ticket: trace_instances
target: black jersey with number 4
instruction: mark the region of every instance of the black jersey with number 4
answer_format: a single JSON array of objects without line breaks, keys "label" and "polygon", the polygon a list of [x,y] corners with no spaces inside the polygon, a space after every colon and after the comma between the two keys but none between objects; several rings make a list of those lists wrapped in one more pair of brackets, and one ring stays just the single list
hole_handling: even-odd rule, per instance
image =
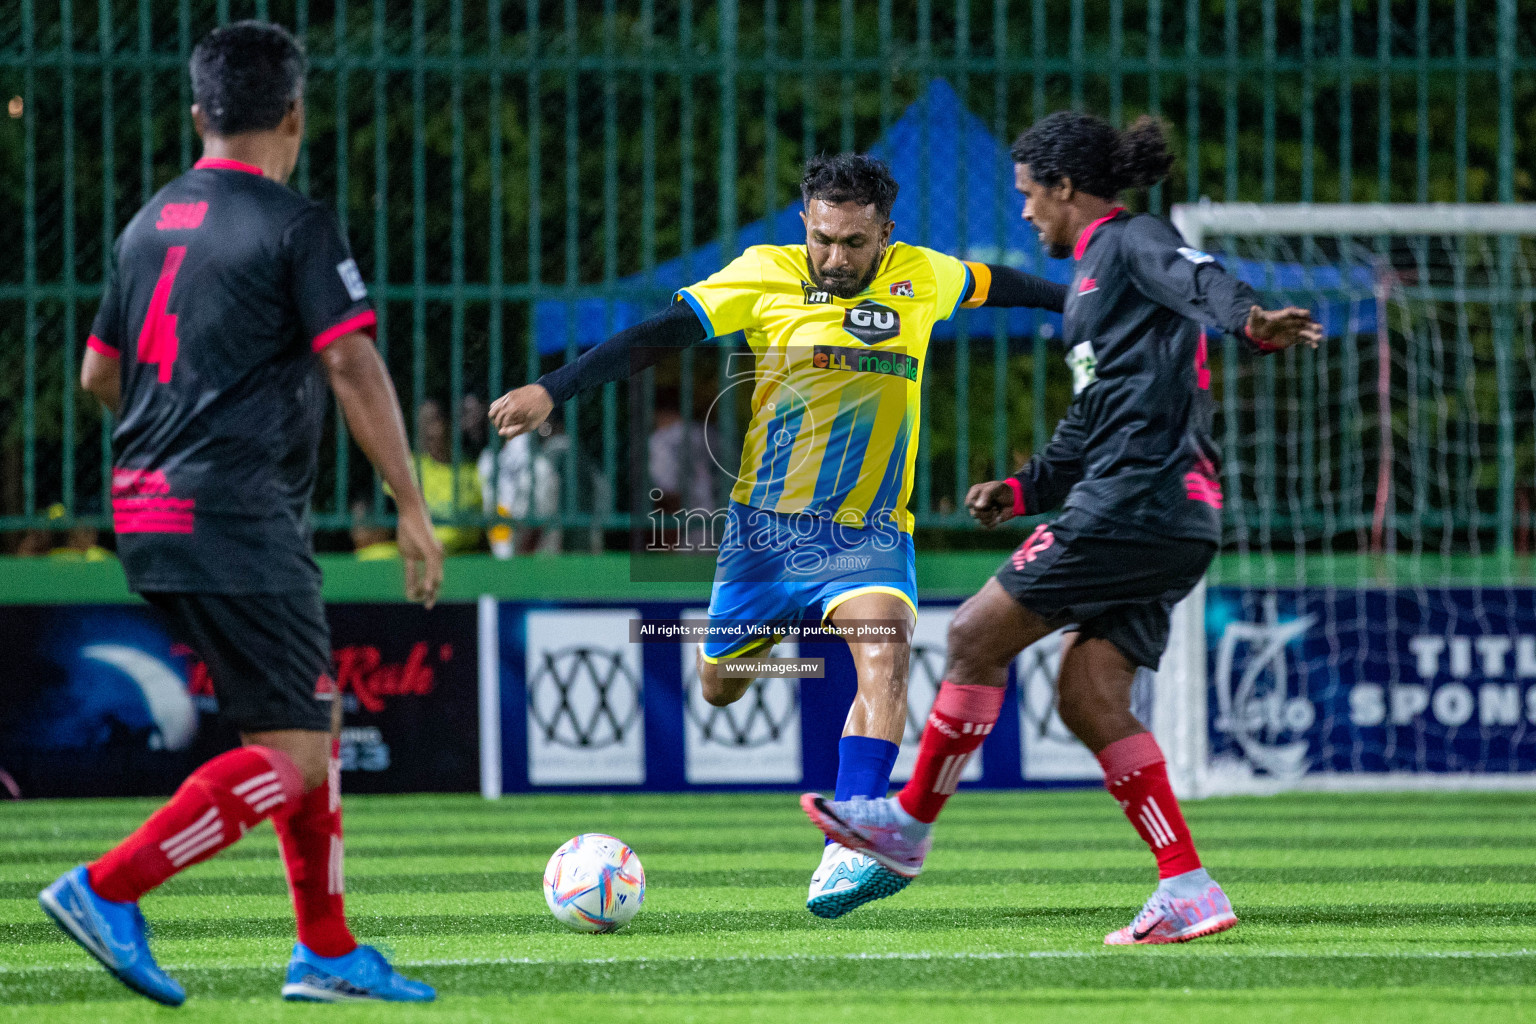
[{"label": "black jersey with number 4", "polygon": [[1252,351],[1271,351],[1248,338],[1245,321],[1258,298],[1250,287],[1230,276],[1208,254],[1189,248],[1167,222],[1149,215],[1131,216],[1120,208],[1088,227],[1076,243],[1074,271],[1065,302],[1062,339],[1073,376],[1074,399],[1045,451],[1036,454],[1016,476],[1019,510],[1035,514],[1063,505],[1089,513],[1111,530],[1118,522],[1169,537],[1219,541],[1222,494],[1218,476],[1219,452],[1211,436],[1213,415],[1203,325],[1217,326],[1238,336]]},{"label": "black jersey with number 4", "polygon": [[132,589],[233,594],[272,593],[310,589],[318,584],[307,517],[327,400],[317,352],[347,332],[372,331],[376,322],[365,287],[335,219],[325,208],[239,162],[205,159],[161,190],[131,221],[117,242],[115,264],[88,342],[94,351],[120,360],[121,404],[113,439],[112,507],[119,552]]}]

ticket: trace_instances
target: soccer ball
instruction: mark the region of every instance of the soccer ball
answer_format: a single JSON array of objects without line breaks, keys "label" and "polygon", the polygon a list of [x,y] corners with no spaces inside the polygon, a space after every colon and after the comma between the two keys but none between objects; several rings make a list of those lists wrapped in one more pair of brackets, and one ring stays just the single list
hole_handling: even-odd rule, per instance
[{"label": "soccer ball", "polygon": [[547,906],[556,919],[571,929],[584,932],[610,932],[622,927],[632,919],[640,908],[645,896],[645,874],[639,859],[627,845],[611,835],[588,833],[574,837],[559,848],[548,862],[542,879]]}]

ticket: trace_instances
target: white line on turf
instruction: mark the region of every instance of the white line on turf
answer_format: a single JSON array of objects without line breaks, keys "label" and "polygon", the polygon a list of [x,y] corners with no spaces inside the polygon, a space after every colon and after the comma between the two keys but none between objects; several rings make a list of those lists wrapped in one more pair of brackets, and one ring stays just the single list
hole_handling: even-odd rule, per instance
[{"label": "white line on turf", "polygon": [[[562,966],[622,964],[824,962],[869,961],[966,961],[1104,958],[1127,955],[1119,951],[1043,950],[939,953],[929,952],[868,952],[837,954],[771,954],[719,957],[644,957],[564,958],[504,957],[396,960],[397,967],[505,966]],[[1248,952],[1199,952],[1185,948],[1184,955],[1209,960],[1350,958],[1360,959],[1417,960],[1463,959],[1475,960],[1536,957],[1536,950],[1367,952],[1363,951],[1311,952],[1277,950]],[[0,966],[0,975],[83,970],[88,968],[64,965]],[[205,963],[162,964],[166,971],[210,969]],[[244,964],[210,968],[215,970],[261,967],[265,964]]]},{"label": "white line on turf", "polygon": [[[539,965],[591,965],[625,963],[711,962],[734,963],[803,962],[833,962],[866,960],[939,961],[1103,958],[1125,955],[1117,951],[1047,950],[942,953],[922,952],[869,952],[838,954],[771,954],[725,957],[656,957],[557,959],[517,957],[431,959],[399,962],[399,966],[429,967],[436,966]],[[1518,958],[1536,956],[1536,950],[1495,951],[1345,952],[1260,951],[1245,953],[1187,951],[1187,955],[1212,959],[1286,958],[1303,959],[1338,957],[1405,960]]]}]

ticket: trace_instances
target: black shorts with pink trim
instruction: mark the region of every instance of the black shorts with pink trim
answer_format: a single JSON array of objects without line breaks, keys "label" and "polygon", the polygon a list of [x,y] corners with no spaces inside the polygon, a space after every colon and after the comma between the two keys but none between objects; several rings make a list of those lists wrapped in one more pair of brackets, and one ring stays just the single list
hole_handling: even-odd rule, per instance
[{"label": "black shorts with pink trim", "polygon": [[175,592],[144,592],[143,597],[166,616],[173,637],[189,647],[205,668],[223,720],[243,733],[290,729],[325,731],[330,728],[331,657],[329,628],[318,588],[304,591],[251,595]]},{"label": "black shorts with pink trim", "polygon": [[1216,552],[1216,544],[1202,540],[1167,537],[1109,522],[1075,509],[1066,509],[1054,522],[1039,525],[1000,567],[995,577],[1012,598],[1056,627],[1075,625],[1081,638],[1099,637],[1108,640],[1136,666],[1156,669],[1168,641],[1170,610],[1199,583]]}]

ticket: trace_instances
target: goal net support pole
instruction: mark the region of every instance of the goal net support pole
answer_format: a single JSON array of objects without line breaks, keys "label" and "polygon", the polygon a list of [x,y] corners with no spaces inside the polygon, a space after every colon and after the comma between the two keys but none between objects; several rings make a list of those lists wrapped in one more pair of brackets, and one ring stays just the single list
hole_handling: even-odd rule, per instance
[{"label": "goal net support pole", "polygon": [[[1422,522],[1434,522],[1425,514],[1426,494],[1434,488],[1419,477],[1432,475],[1422,470],[1423,449],[1434,450],[1433,439],[1410,438],[1409,449],[1418,444],[1421,453],[1404,456],[1392,433],[1405,421],[1419,423],[1393,404],[1416,400],[1393,393],[1395,365],[1403,365],[1411,358],[1394,350],[1388,319],[1394,316],[1393,295],[1406,294],[1389,257],[1418,245],[1417,253],[1435,245],[1440,266],[1450,265],[1455,287],[1442,287],[1436,298],[1400,300],[1396,310],[1408,309],[1413,301],[1446,324],[1457,318],[1465,344],[1467,318],[1464,306],[1477,301],[1490,307],[1493,366],[1500,391],[1496,424],[1475,422],[1480,435],[1497,433],[1500,456],[1497,472],[1479,472],[1477,480],[1497,477],[1493,516],[1480,512],[1475,495],[1470,499],[1472,552],[1478,556],[1478,530],[1497,536],[1493,546],[1506,566],[1511,564],[1516,499],[1515,458],[1511,455],[1517,444],[1516,407],[1513,399],[1516,359],[1514,355],[1515,303],[1511,298],[1517,277],[1530,289],[1528,253],[1521,253],[1521,236],[1536,237],[1536,204],[1252,204],[1198,202],[1173,207],[1170,219],[1191,249],[1216,249],[1224,260],[1258,251],[1260,256],[1250,256],[1246,267],[1263,267],[1266,280],[1280,280],[1288,268],[1293,272],[1272,290],[1286,295],[1290,302],[1309,305],[1308,284],[1312,271],[1333,260],[1335,284],[1354,275],[1369,280],[1352,301],[1374,314],[1375,330],[1357,330],[1353,312],[1347,328],[1324,343],[1339,345],[1342,337],[1356,348],[1345,360],[1354,371],[1361,363],[1376,360],[1375,401],[1361,404],[1359,393],[1370,385],[1341,374],[1338,381],[1329,376],[1325,362],[1316,384],[1315,402],[1322,404],[1334,399],[1326,390],[1354,386],[1356,393],[1338,401],[1338,424],[1329,421],[1330,444],[1355,426],[1353,442],[1359,449],[1327,472],[1312,474],[1311,487],[1334,478],[1346,492],[1345,498],[1358,497],[1352,509],[1345,500],[1335,502],[1358,525],[1337,527],[1324,517],[1324,526],[1292,527],[1296,541],[1280,553],[1293,561],[1285,563],[1296,568],[1292,583],[1277,586],[1305,588],[1305,561],[1309,545],[1331,555],[1337,550],[1357,554],[1369,550],[1373,556],[1392,560],[1397,552],[1399,502],[1412,503],[1413,522],[1407,528],[1417,530]],[[1300,737],[1307,730],[1296,728],[1285,755],[1267,759],[1264,750],[1250,760],[1259,767],[1247,774],[1233,774],[1212,769],[1212,737],[1217,735],[1223,716],[1242,715],[1244,710],[1231,708],[1233,680],[1215,678],[1207,671],[1242,675],[1243,692],[1251,694],[1254,678],[1263,673],[1233,673],[1232,643],[1218,636],[1221,648],[1213,661],[1211,638],[1207,636],[1207,602],[1211,592],[1204,580],[1173,610],[1169,646],[1155,677],[1151,728],[1163,747],[1171,777],[1180,796],[1197,797],[1233,792],[1271,792],[1290,788],[1312,789],[1399,788],[1399,787],[1472,788],[1536,787],[1536,771],[1490,771],[1484,774],[1480,765],[1466,771],[1444,770],[1444,766],[1427,766],[1423,771],[1362,771],[1355,775],[1335,767],[1318,772]],[[1229,523],[1237,523],[1244,555],[1253,551],[1268,558],[1276,553],[1266,526],[1257,545],[1251,544],[1251,532],[1242,516],[1268,517],[1275,511],[1265,503],[1280,504],[1279,487],[1255,485],[1248,495],[1228,496]],[[1371,641],[1363,635],[1370,630],[1385,630],[1389,624],[1365,622],[1352,638],[1342,625],[1329,638],[1346,659],[1352,642],[1363,652]],[[1484,254],[1477,268],[1493,283],[1481,293],[1487,297],[1466,299],[1477,290],[1468,288],[1464,266],[1456,266],[1472,249]],[[1246,582],[1251,604],[1262,600],[1272,617],[1277,585],[1272,574],[1267,582]],[[1279,696],[1269,702],[1279,708],[1295,688],[1287,689],[1284,655],[1264,671],[1274,675]],[[1414,553],[1458,555],[1450,539],[1438,542],[1438,552],[1422,539],[1415,537]],[[1403,371],[1418,388],[1432,387],[1439,379],[1414,364]],[[1524,695],[1520,711],[1530,704],[1531,722],[1520,727],[1536,731],[1536,686]],[[1429,345],[1440,345],[1439,327],[1432,327],[1433,340],[1416,342],[1414,358],[1422,359]],[[1240,623],[1233,644],[1258,632],[1263,624]],[[1395,331],[1416,330],[1408,312],[1393,320]],[[1475,439],[1468,455],[1476,471],[1495,467],[1476,464],[1481,455]],[[1375,585],[1356,582],[1358,607],[1366,607],[1363,593]],[[1295,437],[1272,437],[1273,447],[1295,446]],[[1365,421],[1375,418],[1377,430],[1370,442],[1365,435]],[[1306,720],[1308,709],[1296,704],[1293,725]],[[1442,537],[1451,538],[1450,513],[1444,512]],[[1375,449],[1375,472],[1368,471],[1366,448]],[[1224,379],[1229,389],[1241,371],[1228,371]],[[1293,254],[1326,252],[1327,255],[1311,260]],[[1452,358],[1437,347],[1435,357],[1446,363]],[[1316,301],[1326,307],[1329,300],[1319,288]],[[1225,460],[1239,459],[1239,451],[1224,451]],[[1381,688],[1390,696],[1399,677]],[[1399,712],[1396,706],[1386,715],[1394,725]],[[1436,693],[1433,681],[1422,686],[1426,694]],[[1298,766],[1288,771],[1275,769],[1281,762]],[[1230,444],[1237,428],[1229,425],[1226,438]],[[1309,409],[1286,414],[1293,417],[1313,414]],[[1287,262],[1273,257],[1278,250],[1287,253]],[[1536,375],[1536,354],[1527,353]],[[1300,246],[1284,244],[1287,239],[1303,240]],[[1336,354],[1320,353],[1318,359],[1339,358]],[[1429,396],[1447,405],[1445,394]],[[1418,686],[1420,677],[1401,675]],[[1240,465],[1234,471],[1241,475],[1249,468]],[[1477,245],[1479,239],[1488,239],[1488,245]],[[1445,640],[1454,649],[1457,639]],[[1513,268],[1520,256],[1519,274]],[[1273,390],[1267,400],[1275,405]]]}]

